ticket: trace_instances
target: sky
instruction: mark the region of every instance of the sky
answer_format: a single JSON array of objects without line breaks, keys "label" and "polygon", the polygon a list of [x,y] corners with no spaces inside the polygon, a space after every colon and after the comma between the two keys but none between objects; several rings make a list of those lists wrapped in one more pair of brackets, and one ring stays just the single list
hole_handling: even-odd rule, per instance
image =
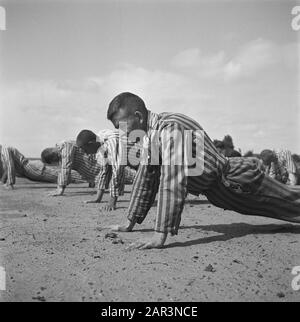
[{"label": "sky", "polygon": [[244,152],[251,150],[258,152],[266,148],[286,148],[300,155],[300,106],[299,93],[300,31],[293,30],[291,23],[294,17],[291,12],[300,2],[287,0],[277,1],[231,1],[147,0],[143,1],[89,0],[14,0],[0,1],[0,5],[6,10],[6,30],[0,32],[0,143],[16,147],[28,157],[38,157],[42,149],[65,139],[75,139],[80,130],[89,129],[97,132],[102,129],[112,128],[112,124],[105,118],[109,102],[120,92],[129,91],[141,96],[149,109],[155,112],[173,111],[185,114],[197,120],[212,139],[221,139],[228,134],[232,136],[236,147]]}]

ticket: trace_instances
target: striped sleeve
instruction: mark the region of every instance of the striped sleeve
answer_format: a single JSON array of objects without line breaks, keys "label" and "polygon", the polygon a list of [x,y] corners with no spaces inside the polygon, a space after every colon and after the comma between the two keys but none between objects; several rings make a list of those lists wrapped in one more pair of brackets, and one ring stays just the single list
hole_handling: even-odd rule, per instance
[{"label": "striped sleeve", "polygon": [[124,193],[125,171],[125,165],[121,165],[121,159],[119,153],[119,141],[117,136],[112,136],[106,140],[102,147],[98,155],[98,162],[101,163],[101,169],[98,175],[97,184],[98,190],[104,190],[105,186],[109,179],[110,173],[110,166],[112,170],[110,184],[110,195],[113,197],[117,197]]},{"label": "striped sleeve", "polygon": [[129,205],[128,210],[128,214],[127,218],[131,221],[135,219],[137,223],[141,224],[145,218],[153,203],[155,199],[158,189],[159,185],[160,171],[160,167],[152,165],[141,164],[138,169],[133,183],[132,191]]},{"label": "striped sleeve", "polygon": [[58,178],[58,185],[62,187],[66,187],[69,183],[72,167],[74,156],[74,144],[70,142],[63,142],[59,147],[61,155],[61,169]]},{"label": "striped sleeve", "polygon": [[119,141],[118,137],[113,137],[107,141],[108,153],[109,162],[112,168],[112,176],[110,186],[110,194],[112,197],[116,197],[120,195],[123,195],[124,191],[124,175],[125,165],[121,165],[121,157],[120,153],[121,151],[121,146],[119,145]]},{"label": "striped sleeve", "polygon": [[2,146],[2,157],[4,165],[4,168],[6,172],[7,178],[7,184],[11,185],[15,184],[16,172],[13,155],[11,147],[8,147]]},{"label": "striped sleeve", "polygon": [[185,169],[183,162],[184,151],[183,132],[180,126],[174,122],[164,127],[159,136],[161,141],[156,144],[151,143],[151,151],[153,154],[154,148],[160,146],[159,152],[161,156],[161,165],[140,165],[133,185],[133,189],[130,202],[128,220],[135,218],[138,223],[142,222],[146,216],[158,191],[158,205],[155,228],[155,231],[166,233],[177,234],[180,222],[187,189],[187,183]]},{"label": "striped sleeve", "polygon": [[171,233],[171,235],[177,234],[180,223],[182,210],[183,210],[184,202],[187,192],[187,180],[184,162],[184,132],[180,125],[175,123],[172,123],[163,128],[160,135],[161,145],[161,159],[162,163],[161,167],[160,184],[158,194],[158,205],[155,228],[155,231],[165,233]]},{"label": "striped sleeve", "polygon": [[100,166],[100,170],[98,174],[96,179],[97,187],[98,190],[105,190],[105,187],[107,183],[107,178],[109,177],[110,173],[109,165],[108,160],[107,154],[108,154],[107,146],[104,144],[103,144],[98,151],[96,155],[97,162]]},{"label": "striped sleeve", "polygon": [[29,161],[21,152],[16,149],[14,147],[13,152],[17,166],[21,169],[25,168],[24,167]]},{"label": "striped sleeve", "polygon": [[274,179],[276,179],[276,175],[277,171],[276,168],[276,164],[273,162],[271,162],[271,164],[268,168],[268,176]]},{"label": "striped sleeve", "polygon": [[288,150],[281,150],[276,152],[277,156],[280,163],[284,165],[289,173],[295,173],[297,172],[295,162],[293,161],[291,152]]}]

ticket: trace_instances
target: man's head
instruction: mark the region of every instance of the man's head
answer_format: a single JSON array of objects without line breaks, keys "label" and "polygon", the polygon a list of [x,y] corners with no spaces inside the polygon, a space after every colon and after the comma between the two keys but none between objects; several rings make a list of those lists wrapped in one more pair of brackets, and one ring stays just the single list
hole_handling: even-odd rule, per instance
[{"label": "man's head", "polygon": [[145,132],[147,131],[147,120],[148,112],[144,102],[141,98],[134,94],[127,92],[118,95],[110,102],[109,107],[107,113],[107,117],[114,125],[116,129],[122,128],[122,124],[124,127],[124,123],[126,123],[127,131],[126,129],[127,134],[134,130],[141,130]]},{"label": "man's head", "polygon": [[266,149],[264,150],[260,153],[260,157],[263,162],[264,165],[266,166],[270,166],[272,162],[276,161],[276,157],[275,153],[271,150]]},{"label": "man's head", "polygon": [[227,149],[234,149],[234,146],[232,137],[229,135],[225,135],[227,136],[224,136],[223,140],[224,148]]},{"label": "man's head", "polygon": [[59,152],[57,148],[53,147],[49,148],[47,148],[42,151],[41,155],[41,159],[43,163],[53,165],[58,164],[58,163],[60,159]]},{"label": "man's head", "polygon": [[219,153],[223,154],[225,153],[225,149],[223,141],[218,140],[214,140],[213,142]]},{"label": "man's head", "polygon": [[101,143],[96,141],[96,134],[93,132],[89,130],[82,130],[78,135],[76,139],[76,145],[82,149],[86,154],[92,154],[96,153],[99,148],[101,144]]}]

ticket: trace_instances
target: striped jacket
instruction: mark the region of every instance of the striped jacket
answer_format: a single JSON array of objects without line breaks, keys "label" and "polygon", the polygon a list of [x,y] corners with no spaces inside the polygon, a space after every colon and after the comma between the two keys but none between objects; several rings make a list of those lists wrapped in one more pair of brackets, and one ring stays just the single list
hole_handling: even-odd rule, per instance
[{"label": "striped jacket", "polygon": [[[7,184],[11,185],[15,184],[16,176],[23,177],[27,178],[33,181],[48,182],[53,183],[57,182],[59,172],[58,168],[45,166],[41,161],[31,161],[28,159],[15,148],[12,147],[0,146],[1,166],[3,173],[5,172],[5,179],[3,179]],[[74,171],[72,171],[70,179],[72,183],[82,183],[83,181],[80,175]]]},{"label": "striped jacket", "polygon": [[[177,234],[185,199],[188,192],[195,195],[204,194],[212,188],[217,182],[221,182],[224,186],[238,194],[248,194],[256,191],[264,177],[264,173],[260,168],[259,161],[255,158],[227,158],[219,153],[211,140],[198,123],[185,115],[174,113],[168,113],[156,114],[148,111],[148,130],[144,140],[144,150],[142,154],[141,164],[136,175],[128,211],[128,220],[135,220],[139,223],[143,222],[158,193],[158,201],[155,231],[173,234]],[[176,162],[176,160],[187,160],[187,156],[194,156],[194,164],[187,162]],[[199,170],[193,172],[195,168]]]},{"label": "striped jacket", "polygon": [[286,150],[275,150],[273,151],[276,157],[276,161],[271,162],[271,165],[265,168],[265,173],[270,177],[282,183],[286,184],[290,184],[289,175],[290,174],[298,175],[297,174],[297,170],[296,165],[292,157],[292,155],[290,151],[285,149]]},{"label": "striped jacket", "polygon": [[75,142],[70,140],[71,141],[63,141],[55,146],[59,149],[60,157],[60,170],[57,181],[58,185],[63,187],[67,186],[70,182],[70,176],[72,169],[77,171],[86,181],[90,182],[94,182],[95,178],[99,172],[100,168],[96,162],[94,156],[89,156],[84,153],[81,149],[76,146]]},{"label": "striped jacket", "polygon": [[69,176],[72,168],[82,175],[87,181],[91,182],[96,181],[97,189],[104,189],[110,183],[110,195],[114,197],[124,194],[124,183],[132,183],[133,172],[135,171],[125,168],[126,164],[127,163],[121,164],[121,149],[119,145],[119,131],[108,131],[102,142],[103,143],[95,155],[86,155],[83,150],[76,146],[75,141],[65,141],[57,145],[60,151],[61,167],[61,171],[58,180],[58,185],[64,187],[68,185],[69,181]]}]

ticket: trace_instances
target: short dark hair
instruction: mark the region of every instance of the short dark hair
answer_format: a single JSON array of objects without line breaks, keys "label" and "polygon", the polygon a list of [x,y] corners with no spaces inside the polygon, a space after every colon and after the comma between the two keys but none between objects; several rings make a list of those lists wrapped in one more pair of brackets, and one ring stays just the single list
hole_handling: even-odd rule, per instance
[{"label": "short dark hair", "polygon": [[123,92],[115,97],[110,103],[108,109],[107,114],[107,118],[108,120],[112,120],[113,115],[121,109],[124,108],[133,112],[137,111],[137,110],[143,113],[146,113],[147,111],[144,101],[138,96],[132,93],[128,92]]},{"label": "short dark hair", "polygon": [[82,130],[78,135],[76,139],[76,143],[78,147],[81,147],[91,142],[95,142],[96,140],[96,134],[94,132],[84,129],[86,130]]},{"label": "short dark hair", "polygon": [[43,163],[50,164],[54,163],[59,161],[59,157],[57,152],[52,148],[45,148],[41,153],[41,159]]},{"label": "short dark hair", "polygon": [[243,156],[246,157],[253,157],[254,155],[253,151],[251,150],[247,151],[246,154],[245,152]]},{"label": "short dark hair", "polygon": [[224,149],[224,145],[223,141],[218,140],[214,140],[213,142],[216,148]]},{"label": "short dark hair", "polygon": [[263,162],[267,164],[271,162],[274,157],[274,152],[272,150],[267,149],[263,150],[260,154],[260,158],[264,161]]},{"label": "short dark hair", "polygon": [[227,136],[224,136],[223,140],[224,146],[225,148],[234,149],[234,146],[232,138],[230,135],[225,135]]},{"label": "short dark hair", "polygon": [[229,157],[241,157],[242,156],[240,152],[236,150],[230,150],[227,154],[226,156]]},{"label": "short dark hair", "polygon": [[297,163],[300,163],[300,155],[294,154],[292,154],[292,160]]}]

